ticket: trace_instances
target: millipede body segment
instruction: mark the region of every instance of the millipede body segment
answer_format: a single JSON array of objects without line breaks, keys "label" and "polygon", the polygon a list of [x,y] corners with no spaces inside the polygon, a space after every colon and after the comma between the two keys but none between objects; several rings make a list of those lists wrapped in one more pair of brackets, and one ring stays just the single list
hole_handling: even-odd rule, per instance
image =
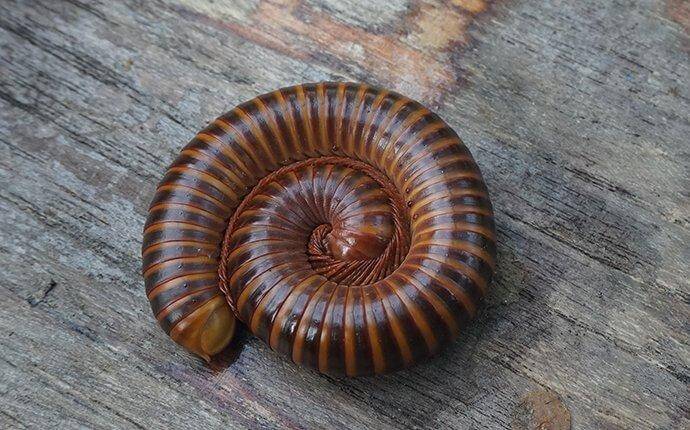
[{"label": "millipede body segment", "polygon": [[178,343],[208,360],[227,346],[233,336],[236,318],[279,353],[322,372],[351,375],[379,374],[406,367],[425,359],[456,337],[474,315],[489,286],[495,265],[495,232],[492,208],[479,168],[457,134],[437,116],[418,103],[393,92],[352,83],[318,83],[285,88],[258,97],[231,110],[197,134],[168,169],[155,194],[144,229],[143,266],[147,297],[162,328]]}]

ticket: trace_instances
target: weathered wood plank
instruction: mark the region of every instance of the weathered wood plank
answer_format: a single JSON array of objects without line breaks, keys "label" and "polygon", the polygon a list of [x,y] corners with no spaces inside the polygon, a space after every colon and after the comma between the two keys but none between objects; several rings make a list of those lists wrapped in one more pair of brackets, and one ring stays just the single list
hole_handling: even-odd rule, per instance
[{"label": "weathered wood plank", "polygon": [[[297,0],[224,2],[188,1],[172,2],[2,2],[0,9],[0,190],[3,273],[0,315],[0,423],[6,427],[168,428],[172,427],[521,428],[542,393],[556,392],[571,415],[573,428],[684,428],[689,426],[689,247],[690,25],[687,3],[681,1],[547,2],[508,1],[488,4],[480,0],[362,2]],[[182,145],[207,122],[239,102],[271,89],[301,82],[337,79],[359,80],[401,91],[432,107],[460,133],[477,158],[493,195],[499,232],[499,271],[492,296],[477,323],[456,344],[430,363],[390,376],[349,380],[326,377],[283,361],[257,340],[243,335],[241,351],[213,370],[175,346],[153,323],[139,273],[139,248],[146,209],[160,175]]]}]

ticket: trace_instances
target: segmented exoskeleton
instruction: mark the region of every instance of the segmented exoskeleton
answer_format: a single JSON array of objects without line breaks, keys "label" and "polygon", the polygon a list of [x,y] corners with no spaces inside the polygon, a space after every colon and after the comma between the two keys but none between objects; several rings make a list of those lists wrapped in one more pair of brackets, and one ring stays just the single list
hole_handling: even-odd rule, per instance
[{"label": "segmented exoskeleton", "polygon": [[456,134],[436,115],[414,101],[393,92],[350,83],[318,83],[285,88],[258,97],[222,115],[192,139],[166,173],[155,194],[144,230],[143,267],[147,295],[158,322],[175,341],[208,360],[232,340],[236,317],[275,350],[323,372],[357,375],[389,372],[421,361],[455,338],[475,313],[489,286],[495,263],[495,233],[492,208],[482,176],[470,153]]}]

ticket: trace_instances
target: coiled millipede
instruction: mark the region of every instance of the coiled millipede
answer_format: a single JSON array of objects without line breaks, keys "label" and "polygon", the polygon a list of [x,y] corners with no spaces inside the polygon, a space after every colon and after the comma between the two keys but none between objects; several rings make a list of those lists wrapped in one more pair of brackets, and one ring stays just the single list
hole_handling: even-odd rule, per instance
[{"label": "coiled millipede", "polygon": [[484,181],[472,155],[453,130],[437,116],[418,103],[393,92],[350,83],[318,83],[285,88],[258,97],[231,110],[197,134],[168,169],[155,194],[144,229],[143,273],[152,310],[163,329],[177,342],[207,360],[225,348],[233,337],[236,317],[275,350],[318,371],[352,376],[389,372],[421,361],[455,338],[473,316],[490,283],[495,263],[495,232],[492,208]]}]

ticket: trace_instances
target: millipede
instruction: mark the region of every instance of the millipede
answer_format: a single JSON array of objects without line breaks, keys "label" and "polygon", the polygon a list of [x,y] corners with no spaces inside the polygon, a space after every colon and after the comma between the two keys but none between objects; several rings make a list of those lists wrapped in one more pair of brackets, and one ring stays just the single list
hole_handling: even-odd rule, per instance
[{"label": "millipede", "polygon": [[154,194],[143,233],[142,256],[146,293],[157,322],[174,341],[208,361],[228,346],[234,335],[237,319],[272,349],[294,361],[326,373],[351,376],[387,373],[423,361],[454,340],[473,318],[489,288],[495,267],[496,239],[493,212],[486,184],[468,148],[445,122],[421,104],[394,92],[355,83],[316,83],[283,88],[245,102],[213,121],[190,141],[168,169]]}]

